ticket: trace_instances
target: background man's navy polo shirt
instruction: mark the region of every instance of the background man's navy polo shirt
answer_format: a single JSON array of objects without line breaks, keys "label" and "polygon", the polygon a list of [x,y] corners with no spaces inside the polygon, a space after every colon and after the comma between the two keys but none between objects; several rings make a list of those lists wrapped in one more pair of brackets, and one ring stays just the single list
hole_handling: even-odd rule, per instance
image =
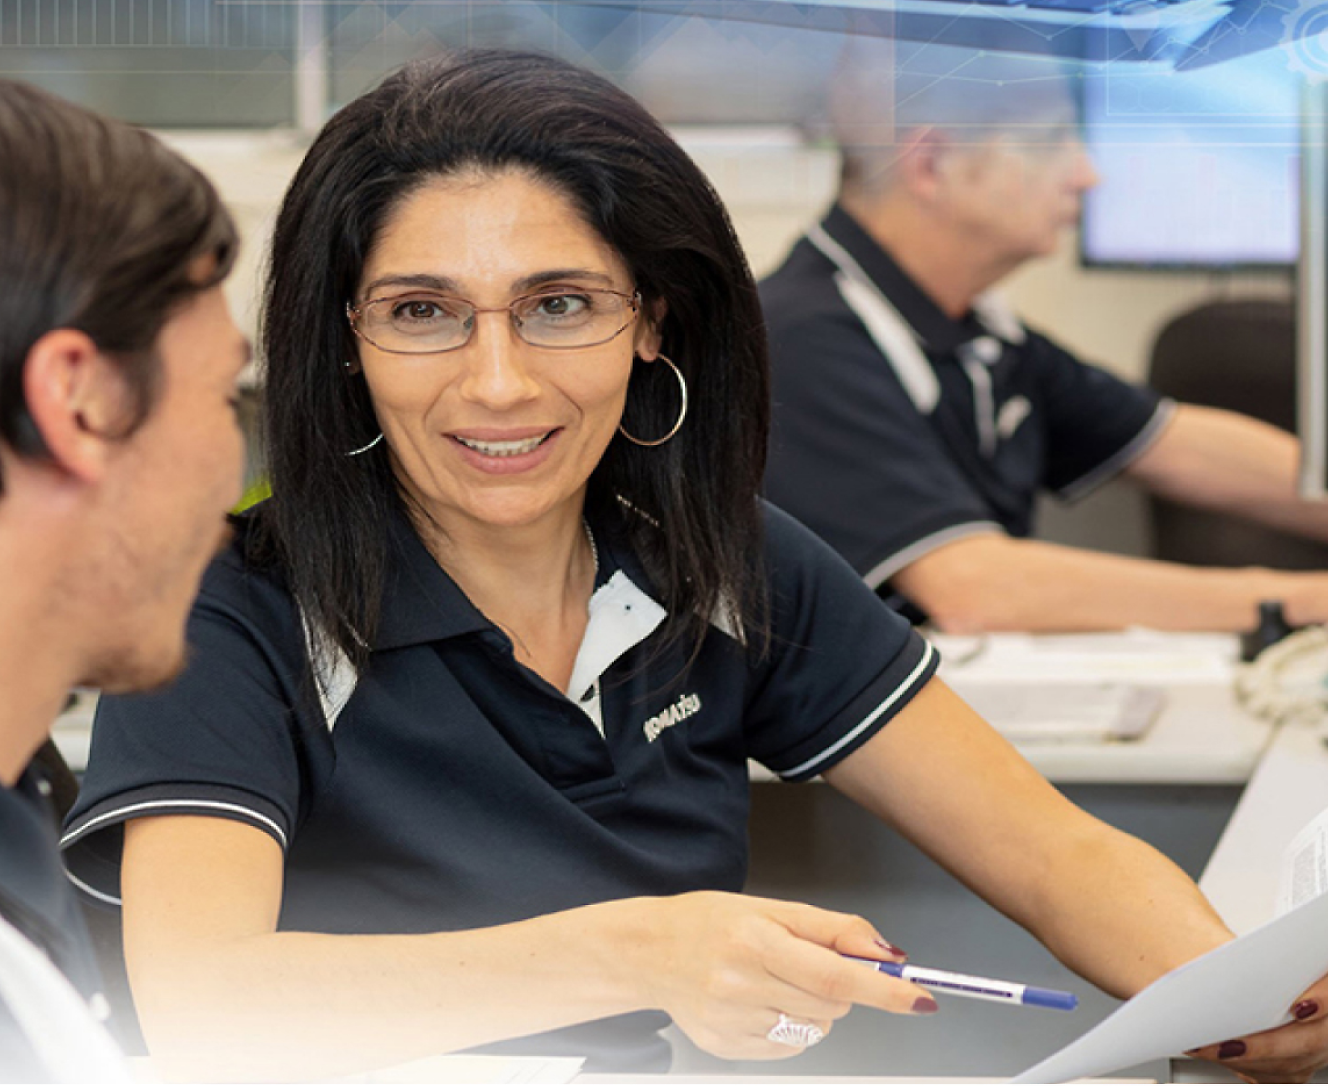
[{"label": "background man's navy polo shirt", "polygon": [[[570,698],[515,661],[508,638],[473,607],[403,520],[393,526],[392,568],[370,664],[357,683],[325,678],[315,699],[304,686],[306,643],[299,616],[277,578],[245,568],[237,544],[211,567],[189,625],[190,664],[172,688],[153,695],[102,699],[85,784],[64,838],[70,870],[91,895],[115,904],[123,822],[136,816],[179,812],[237,819],[273,836],[285,851],[285,885],[279,929],[340,933],[413,933],[488,926],[621,897],[742,888],[747,867],[748,757],[795,781],[814,776],[861,746],[909,701],[936,669],[936,653],[875,597],[846,564],[802,526],[767,506],[766,545],[774,628],[769,653],[762,659],[714,628],[689,669],[682,645],[657,655],[650,587],[637,561],[617,543],[612,524],[594,524],[600,569],[582,656],[595,657],[591,686]],[[628,1015],[628,1045],[652,1036],[663,1015]],[[543,1038],[535,1048],[584,1050],[591,1042],[576,1034],[565,1046]],[[579,702],[597,693],[604,734]]]},{"label": "background man's navy polo shirt", "polygon": [[[1017,537],[1030,535],[1037,492],[1044,487],[1064,498],[1078,498],[1130,463],[1161,431],[1171,408],[1149,390],[1135,387],[1081,361],[994,306],[953,321],[841,207],[835,207],[820,226],[795,246],[783,266],[760,285],[773,366],[774,432],[766,479],[766,495],[830,543],[876,588],[928,551],[967,534],[1000,530]],[[877,295],[900,317],[898,349],[888,359],[859,311]],[[901,356],[911,344],[923,373],[912,371]]]}]

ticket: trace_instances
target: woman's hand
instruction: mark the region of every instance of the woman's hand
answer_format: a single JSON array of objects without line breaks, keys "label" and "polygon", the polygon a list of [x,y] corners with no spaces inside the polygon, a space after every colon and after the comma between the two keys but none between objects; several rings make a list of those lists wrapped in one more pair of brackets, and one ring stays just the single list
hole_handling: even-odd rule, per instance
[{"label": "woman's hand", "polygon": [[779,1059],[798,1054],[803,1047],[770,1040],[767,1035],[783,1016],[826,1032],[857,1003],[900,1014],[931,1014],[938,1008],[931,996],[913,984],[887,976],[841,956],[846,954],[877,960],[903,960],[904,954],[885,941],[866,919],[798,904],[724,893],[700,892],[656,900],[659,911],[654,931],[661,937],[649,947],[652,982],[649,1001],[667,1012],[694,1043],[714,1055],[730,1059]]},{"label": "woman's hand", "polygon": [[1328,1064],[1328,977],[1323,977],[1312,986],[1289,1008],[1293,1021],[1276,1028],[1192,1050],[1189,1055],[1219,1063],[1250,1082],[1273,1083],[1301,1083],[1309,1081],[1316,1070]]}]

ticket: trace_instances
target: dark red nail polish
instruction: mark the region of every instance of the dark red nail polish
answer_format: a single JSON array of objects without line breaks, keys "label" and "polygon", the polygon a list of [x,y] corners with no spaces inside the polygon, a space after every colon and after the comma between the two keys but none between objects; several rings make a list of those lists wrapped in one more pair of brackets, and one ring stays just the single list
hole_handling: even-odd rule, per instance
[{"label": "dark red nail polish", "polygon": [[1292,1010],[1293,1017],[1298,1020],[1305,1020],[1317,1014],[1319,1010],[1319,1004],[1314,1000],[1304,1000],[1297,1003]]},{"label": "dark red nail polish", "polygon": [[1218,1053],[1219,1059],[1225,1060],[1236,1059],[1246,1054],[1246,1045],[1243,1041],[1235,1040],[1230,1040],[1222,1043],[1219,1048]]},{"label": "dark red nail polish", "polygon": [[900,948],[882,939],[875,939],[874,941],[878,947],[887,953],[900,957],[907,957],[907,953]]},{"label": "dark red nail polish", "polygon": [[937,1002],[932,998],[924,995],[917,998],[912,1007],[913,1013],[924,1015],[932,1014],[936,1013],[939,1009]]}]

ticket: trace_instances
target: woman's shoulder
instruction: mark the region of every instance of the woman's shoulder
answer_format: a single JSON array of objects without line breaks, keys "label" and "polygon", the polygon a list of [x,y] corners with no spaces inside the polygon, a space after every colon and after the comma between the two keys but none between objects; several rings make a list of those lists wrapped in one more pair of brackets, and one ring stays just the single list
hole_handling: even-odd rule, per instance
[{"label": "woman's shoulder", "polygon": [[863,616],[872,623],[883,621],[888,626],[906,630],[909,624],[886,605],[841,555],[797,519],[773,504],[762,501],[765,573],[770,593],[776,625],[806,608],[832,615],[847,623],[851,616]]},{"label": "woman's shoulder", "polygon": [[764,549],[767,562],[779,561],[785,569],[792,564],[814,568],[844,564],[844,560],[823,540],[793,516],[767,500],[760,499]]},{"label": "woman's shoulder", "polygon": [[229,517],[231,537],[214,558],[203,575],[194,611],[220,613],[249,626],[265,630],[272,634],[298,631],[297,611],[283,569],[274,549],[266,542],[264,530],[254,510]]}]

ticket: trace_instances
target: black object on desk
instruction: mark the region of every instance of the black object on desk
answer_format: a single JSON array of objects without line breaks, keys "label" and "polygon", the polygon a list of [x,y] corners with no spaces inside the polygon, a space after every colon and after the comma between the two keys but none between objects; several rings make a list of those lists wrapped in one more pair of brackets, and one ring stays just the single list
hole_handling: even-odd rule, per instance
[{"label": "black object on desk", "polygon": [[1294,629],[1285,619],[1282,601],[1263,601],[1258,606],[1258,618],[1255,628],[1242,634],[1240,640],[1240,657],[1243,662],[1251,662],[1264,650],[1289,635]]}]

